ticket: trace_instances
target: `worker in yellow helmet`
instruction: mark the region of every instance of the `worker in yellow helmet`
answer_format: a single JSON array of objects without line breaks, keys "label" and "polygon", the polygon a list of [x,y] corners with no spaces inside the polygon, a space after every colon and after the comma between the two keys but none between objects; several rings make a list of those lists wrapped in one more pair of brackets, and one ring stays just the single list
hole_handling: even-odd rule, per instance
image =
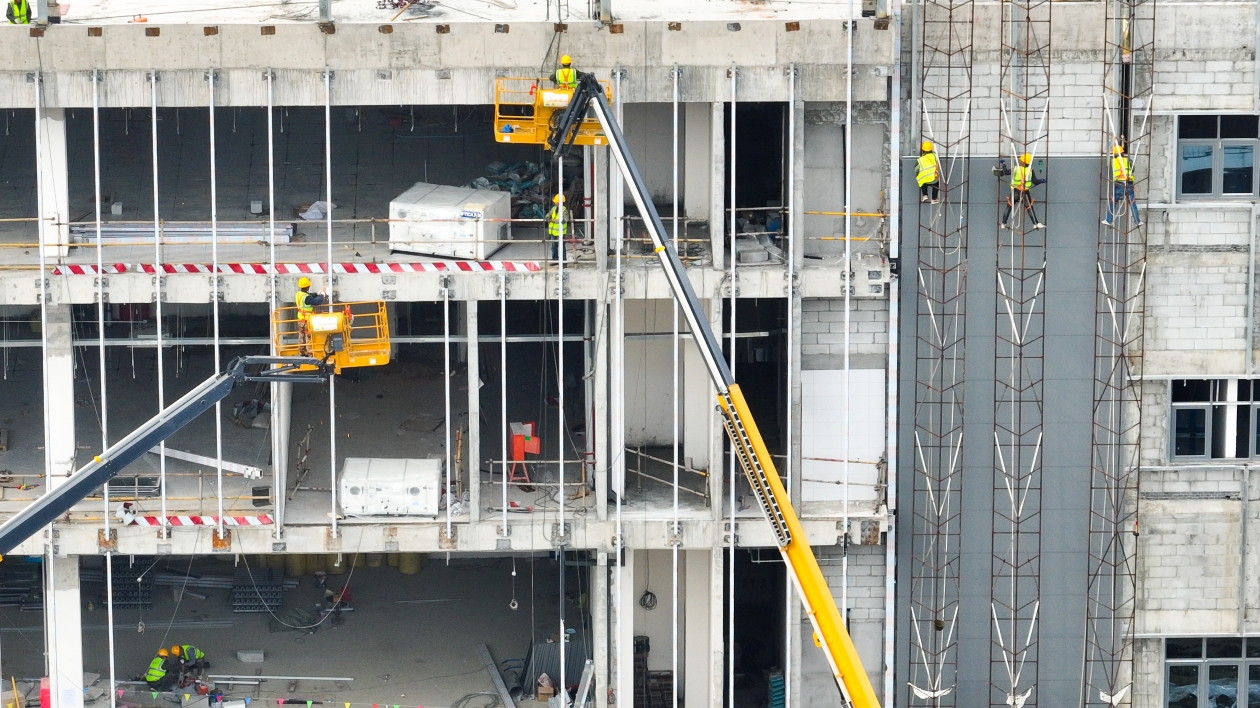
[{"label": "worker in yellow helmet", "polygon": [[310,356],[306,346],[309,342],[309,327],[311,316],[316,306],[323,305],[329,302],[326,290],[312,295],[309,291],[312,283],[308,277],[303,276],[298,279],[298,290],[295,296],[295,305],[297,309],[299,342],[303,356]]},{"label": "worker in yellow helmet", "polygon": [[152,690],[166,690],[174,684],[176,678],[173,672],[176,664],[170,657],[166,648],[160,648],[145,674],[144,679]]},{"label": "worker in yellow helmet", "polygon": [[9,0],[7,4],[6,15],[9,24],[30,24],[31,14],[31,9],[28,0]]},{"label": "worker in yellow helmet", "polygon": [[578,77],[578,72],[572,68],[572,60],[570,56],[566,54],[560,58],[561,68],[557,69],[554,75],[554,81],[559,88],[566,89],[572,89],[576,88]]},{"label": "worker in yellow helmet", "polygon": [[556,260],[561,258],[560,253],[564,253],[564,240],[571,221],[566,207],[563,195],[558,194],[553,197],[553,206],[546,216],[546,231],[549,239],[553,239],[551,249],[551,259]]},{"label": "worker in yellow helmet", "polygon": [[169,653],[179,661],[181,668],[187,671],[200,669],[208,666],[205,661],[205,653],[196,647],[191,645],[172,645],[170,649]]},{"label": "worker in yellow helmet", "polygon": [[1008,224],[1012,212],[1016,204],[1022,206],[1028,213],[1032,221],[1034,229],[1042,229],[1046,226],[1039,221],[1034,209],[1034,201],[1031,194],[1032,187],[1046,183],[1045,179],[1036,177],[1035,171],[1031,165],[1032,157],[1031,153],[1022,153],[1013,168],[1008,168],[1004,159],[999,160],[999,166],[994,168],[994,173],[999,176],[1010,175],[1011,194],[1007,200],[1006,208],[1000,223],[1002,229],[1010,228]]},{"label": "worker in yellow helmet", "polygon": [[937,156],[932,142],[926,140],[921,143],[921,154],[917,162],[917,169],[916,180],[921,192],[921,202],[926,202],[930,200],[932,204],[939,204],[939,165]]},{"label": "worker in yellow helmet", "polygon": [[1113,185],[1112,195],[1107,216],[1102,222],[1105,226],[1112,226],[1117,203],[1127,199],[1131,212],[1131,228],[1135,228],[1141,225],[1141,220],[1139,215],[1134,187],[1134,177],[1132,161],[1125,153],[1123,146],[1118,143],[1113,146],[1111,164],[1111,174]]}]

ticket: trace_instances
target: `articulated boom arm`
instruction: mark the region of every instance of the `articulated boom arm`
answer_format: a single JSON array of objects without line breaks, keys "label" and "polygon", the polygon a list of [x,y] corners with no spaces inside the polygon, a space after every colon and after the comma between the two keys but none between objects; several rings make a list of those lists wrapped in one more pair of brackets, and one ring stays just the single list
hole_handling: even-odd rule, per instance
[{"label": "articulated boom arm", "polygon": [[589,74],[583,74],[568,106],[556,125],[547,144],[560,159],[572,144],[576,131],[588,108],[594,112],[609,139],[609,145],[645,223],[675,297],[681,306],[716,388],[723,421],[744,471],[774,533],[786,564],[791,571],[807,613],[845,699],[856,708],[879,708],[878,700],[832,596],[739,387],[733,377],[683,267],[673,243],[667,239],[665,229],[598,82]]},{"label": "articulated boom arm", "polygon": [[[124,470],[128,465],[223,399],[240,383],[263,381],[321,382],[327,379],[328,367],[317,359],[298,357],[273,357],[252,356],[235,358],[225,371],[209,378],[70,476],[66,482],[54,488],[0,526],[0,554],[5,554],[68,511],[77,503]],[[246,366],[262,364],[265,369],[256,373],[247,373]],[[317,367],[313,370],[299,371],[303,365]]]}]

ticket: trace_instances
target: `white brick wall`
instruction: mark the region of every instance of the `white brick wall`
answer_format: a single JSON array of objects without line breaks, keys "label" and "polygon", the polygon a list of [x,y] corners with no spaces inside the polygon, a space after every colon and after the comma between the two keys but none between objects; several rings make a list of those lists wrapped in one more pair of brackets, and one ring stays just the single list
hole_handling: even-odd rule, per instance
[{"label": "white brick wall", "polygon": [[1179,499],[1167,500],[1142,499],[1139,504],[1140,530],[1138,553],[1138,583],[1137,604],[1139,633],[1196,635],[1236,631],[1239,589],[1241,501],[1228,500]]},{"label": "white brick wall", "polygon": [[[1157,258],[1152,256],[1148,264],[1147,317],[1146,350],[1239,350],[1245,346],[1247,277],[1245,255],[1217,253],[1179,253]],[[1204,225],[1195,221],[1191,234],[1198,232]],[[1189,233],[1176,238],[1198,238]]]},{"label": "white brick wall", "polygon": [[[803,355],[842,355],[844,351],[845,324],[844,299],[803,299],[802,304],[801,343]],[[888,344],[888,306],[886,300],[866,300],[850,299],[850,337],[851,354],[886,355]]]}]

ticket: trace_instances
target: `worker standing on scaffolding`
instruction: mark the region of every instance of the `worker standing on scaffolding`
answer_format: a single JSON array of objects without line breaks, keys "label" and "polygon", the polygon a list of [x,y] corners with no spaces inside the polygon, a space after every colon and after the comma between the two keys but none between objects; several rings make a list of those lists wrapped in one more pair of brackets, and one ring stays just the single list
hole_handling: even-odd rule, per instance
[{"label": "worker standing on scaffolding", "polygon": [[931,204],[939,204],[939,165],[933,142],[925,140],[921,146],[921,155],[917,162],[917,171],[916,178],[921,194],[921,202],[929,202],[929,192]]},{"label": "worker standing on scaffolding", "polygon": [[566,54],[560,58],[561,68],[557,69],[554,75],[553,79],[558,88],[571,90],[576,88],[579,76],[577,71],[572,68],[572,60],[570,56]]},{"label": "worker standing on scaffolding", "polygon": [[299,342],[304,356],[309,356],[310,353],[307,346],[310,340],[310,334],[309,330],[311,317],[314,307],[329,303],[326,291],[314,294],[308,293],[312,283],[308,277],[303,276],[298,279],[298,290],[295,296],[295,303],[298,313],[298,322]]},{"label": "worker standing on scaffolding", "polygon": [[1033,229],[1044,229],[1045,225],[1039,221],[1034,209],[1034,201],[1031,195],[1032,188],[1040,184],[1046,183],[1046,179],[1037,177],[1031,165],[1032,157],[1031,153],[1024,153],[1019,156],[1017,164],[1012,168],[1008,168],[1004,159],[999,160],[999,166],[993,170],[999,176],[1010,175],[1011,194],[1008,198],[1000,226],[1004,229],[1010,228],[1009,220],[1016,204],[1022,206],[1028,213],[1033,223]]},{"label": "worker standing on scaffolding", "polygon": [[1118,143],[1113,146],[1111,165],[1113,189],[1107,216],[1102,222],[1106,226],[1113,226],[1113,221],[1117,208],[1117,204],[1126,199],[1130,206],[1132,221],[1131,227],[1135,228],[1141,225],[1141,221],[1136,203],[1134,184],[1134,177],[1131,159],[1126,155],[1123,146]]},{"label": "worker standing on scaffolding", "polygon": [[565,237],[571,222],[568,212],[564,204],[564,199],[563,195],[558,194],[553,197],[553,208],[547,213],[546,225],[547,238],[552,241],[551,252],[551,259],[556,260],[566,257]]}]

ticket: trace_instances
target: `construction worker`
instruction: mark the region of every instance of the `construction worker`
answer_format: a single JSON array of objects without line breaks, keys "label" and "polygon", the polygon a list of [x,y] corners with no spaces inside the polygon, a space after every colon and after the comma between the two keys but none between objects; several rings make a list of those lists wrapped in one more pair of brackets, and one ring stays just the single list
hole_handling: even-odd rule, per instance
[{"label": "construction worker", "polygon": [[174,684],[176,677],[172,672],[175,666],[166,648],[158,649],[157,655],[151,662],[144,678],[149,687],[154,690],[166,690]]},{"label": "construction worker", "polygon": [[1132,227],[1136,228],[1141,225],[1141,221],[1136,203],[1132,162],[1130,158],[1126,155],[1123,146],[1117,143],[1113,147],[1111,165],[1113,189],[1107,216],[1102,222],[1105,226],[1112,226],[1117,203],[1123,200],[1127,200],[1131,209]]},{"label": "construction worker", "polygon": [[557,69],[553,78],[558,88],[567,89],[572,89],[576,88],[578,77],[578,72],[571,67],[572,63],[572,58],[566,54],[560,58],[561,68]]},{"label": "construction worker", "polygon": [[1019,157],[1016,165],[1012,168],[1007,167],[1004,159],[1000,160],[999,167],[994,170],[999,176],[1010,175],[1011,195],[1008,199],[1005,211],[1001,221],[1001,228],[1009,228],[1008,222],[1016,203],[1024,207],[1032,220],[1034,229],[1042,229],[1046,226],[1038,220],[1033,206],[1034,201],[1031,195],[1031,189],[1037,185],[1046,183],[1046,179],[1036,177],[1035,170],[1031,167],[1032,155],[1028,153],[1023,153]]},{"label": "construction worker", "polygon": [[556,261],[562,256],[558,254],[565,252],[558,249],[564,248],[564,240],[571,222],[567,209],[564,205],[564,196],[558,193],[553,199],[553,206],[547,216],[546,228],[548,238],[553,240],[551,250],[551,258]]},{"label": "construction worker", "polygon": [[28,0],[9,0],[6,11],[6,16],[10,24],[30,24],[30,8]]},{"label": "construction worker", "polygon": [[174,645],[170,647],[169,653],[179,661],[181,669],[188,671],[198,670],[207,666],[204,652],[191,645]]},{"label": "construction worker", "polygon": [[295,296],[295,303],[298,313],[298,321],[299,343],[302,348],[303,355],[309,356],[306,346],[310,341],[309,328],[310,320],[314,307],[328,303],[328,299],[325,293],[309,294],[311,283],[309,277],[303,276],[298,279],[298,291]]},{"label": "construction worker", "polygon": [[334,625],[339,625],[343,623],[342,610],[350,607],[351,597],[351,592],[347,586],[336,591],[329,589],[325,589],[324,596],[324,601],[330,605],[324,612],[332,612],[332,621]]},{"label": "construction worker", "polygon": [[921,192],[921,202],[929,202],[929,191],[931,204],[939,204],[939,166],[933,143],[925,140],[921,145],[921,155],[918,160],[916,180]]}]

